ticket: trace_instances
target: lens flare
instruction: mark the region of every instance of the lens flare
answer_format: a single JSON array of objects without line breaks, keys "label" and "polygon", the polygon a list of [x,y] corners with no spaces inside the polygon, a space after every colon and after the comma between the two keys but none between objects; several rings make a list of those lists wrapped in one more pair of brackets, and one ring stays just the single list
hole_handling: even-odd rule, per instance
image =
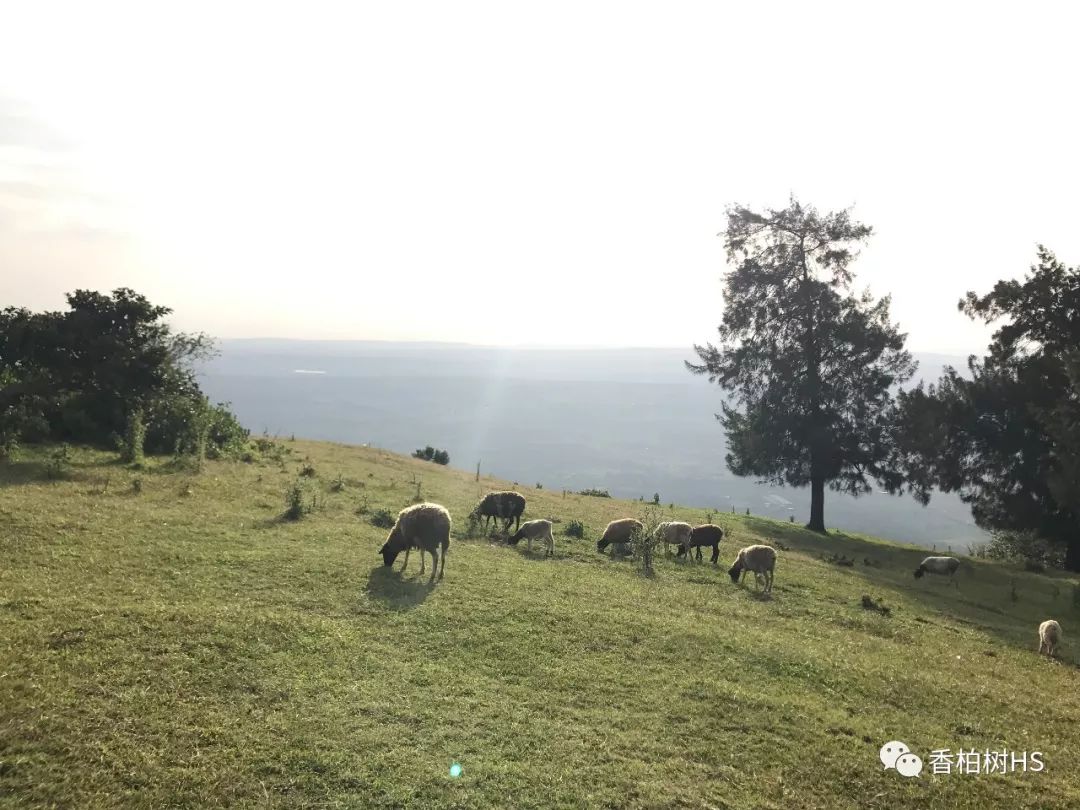
[{"label": "lens flare", "polygon": [[457,778],[461,776],[462,770],[461,765],[455,762],[450,766],[449,773],[452,778]]}]

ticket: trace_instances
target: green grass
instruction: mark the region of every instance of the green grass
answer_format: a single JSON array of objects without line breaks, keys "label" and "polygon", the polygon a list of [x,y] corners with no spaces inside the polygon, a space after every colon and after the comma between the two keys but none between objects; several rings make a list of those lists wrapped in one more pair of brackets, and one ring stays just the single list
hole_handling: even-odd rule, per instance
[{"label": "green grass", "polygon": [[[821,538],[790,525],[722,513],[715,519],[727,529],[719,568],[658,557],[655,579],[594,551],[596,537],[608,519],[640,515],[644,505],[527,488],[527,518],[557,518],[555,559],[483,538],[465,539],[466,515],[481,493],[506,483],[371,449],[297,441],[288,455],[251,463],[207,462],[199,475],[150,458],[137,472],[114,463],[113,456],[76,448],[64,479],[46,478],[47,450],[31,450],[0,474],[0,807],[312,807],[1059,808],[1080,806],[1080,715],[1073,577],[1024,573],[1012,567],[972,560],[960,571],[958,589],[937,577],[915,581],[911,572],[926,551],[844,534]],[[384,568],[376,552],[387,532],[368,523],[378,509],[398,510],[415,500],[418,479],[422,498],[446,504],[456,521],[444,580],[429,587],[414,553],[405,575]],[[881,768],[877,749],[890,739],[902,739],[924,758],[936,747],[1043,751],[1043,773],[903,777]],[[761,540],[782,542],[772,600],[731,583],[724,572],[737,547]],[[306,456],[314,469],[315,510],[292,522],[279,519]],[[1067,634],[1060,662],[1036,656],[1036,625],[1049,616],[1060,620]],[[889,617],[861,608],[864,593],[892,608]],[[678,507],[663,516],[700,522],[706,512]],[[567,538],[561,531],[573,518],[585,523],[584,539]],[[857,559],[853,568],[820,559],[833,552]]]}]

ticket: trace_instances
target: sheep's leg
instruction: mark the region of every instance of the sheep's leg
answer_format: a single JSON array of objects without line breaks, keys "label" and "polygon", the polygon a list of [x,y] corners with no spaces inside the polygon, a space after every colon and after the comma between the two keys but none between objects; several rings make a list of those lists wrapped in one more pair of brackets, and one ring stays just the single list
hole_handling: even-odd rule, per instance
[{"label": "sheep's leg", "polygon": [[528,538],[528,544],[527,546],[528,552],[531,556],[531,546],[532,538],[530,535]]},{"label": "sheep's leg", "polygon": [[425,550],[421,547],[419,550],[421,561],[421,567],[420,572],[422,575],[425,571],[426,558],[425,557]]},{"label": "sheep's leg", "polygon": [[404,572],[407,566],[411,549],[411,547],[407,547],[404,561],[401,569],[399,571]]},{"label": "sheep's leg", "polygon": [[713,550],[711,558],[711,562],[714,566],[717,564],[719,555],[719,544],[715,543],[713,546]]},{"label": "sheep's leg", "polygon": [[439,559],[437,551],[434,547],[430,550],[433,560],[433,564],[431,576],[429,582],[434,582],[439,567],[438,565]]}]

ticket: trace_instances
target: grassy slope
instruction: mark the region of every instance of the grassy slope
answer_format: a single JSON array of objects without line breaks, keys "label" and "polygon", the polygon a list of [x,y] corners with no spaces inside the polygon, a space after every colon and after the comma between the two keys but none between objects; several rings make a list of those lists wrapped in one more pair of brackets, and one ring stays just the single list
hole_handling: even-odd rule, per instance
[{"label": "grassy slope", "polygon": [[[503,484],[374,450],[296,441],[287,463],[211,463],[197,476],[158,467],[136,474],[93,452],[79,451],[72,481],[46,482],[34,457],[0,471],[0,806],[567,807],[1080,807],[1080,780],[1073,761],[1080,739],[1072,581],[973,562],[955,590],[938,578],[915,582],[910,573],[923,551],[842,535],[823,540],[788,525],[724,514],[717,520],[729,530],[720,568],[661,560],[654,581],[594,551],[595,532],[609,519],[639,514],[642,505],[526,489],[530,515],[584,520],[592,535],[583,541],[556,535],[556,559],[460,535],[468,509],[481,491]],[[385,534],[355,514],[360,503],[397,510],[411,501],[413,474],[421,476],[423,497],[448,505],[456,523],[444,581],[429,589],[414,554],[405,576],[385,571],[375,553]],[[898,737],[926,759],[934,746],[1042,750],[1048,764],[1043,774],[901,778],[878,764],[878,746]],[[783,541],[772,601],[731,584],[723,571],[735,548],[763,538]],[[308,453],[318,471],[322,506],[299,523],[279,523],[283,491]],[[1034,655],[1036,624],[1057,616],[1068,634],[1061,663]],[[839,568],[818,559],[825,546],[860,560],[855,568]],[[892,607],[889,618],[860,608],[864,592]],[[700,522],[702,510],[675,509],[678,517]],[[329,481],[340,472],[346,491],[330,493]],[[465,768],[460,780],[447,776],[454,760]]]}]

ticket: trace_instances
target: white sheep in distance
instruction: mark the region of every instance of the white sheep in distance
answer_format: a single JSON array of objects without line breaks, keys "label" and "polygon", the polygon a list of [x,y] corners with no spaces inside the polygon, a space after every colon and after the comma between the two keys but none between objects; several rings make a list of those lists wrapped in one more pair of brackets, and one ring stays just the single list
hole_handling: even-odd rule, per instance
[{"label": "white sheep in distance", "polygon": [[736,559],[728,573],[734,583],[738,583],[748,570],[755,574],[755,582],[760,586],[760,579],[764,577],[764,593],[771,593],[776,559],[776,551],[770,546],[758,544],[743,548],[739,551]]},{"label": "white sheep in distance", "polygon": [[948,575],[954,584],[958,585],[953,577],[960,564],[959,560],[955,557],[935,556],[931,556],[923,559],[919,566],[914,573],[914,577],[917,579],[928,573],[943,575]]},{"label": "white sheep in distance", "polygon": [[531,553],[531,546],[533,539],[545,541],[547,548],[546,556],[554,556],[554,541],[552,531],[552,521],[544,519],[536,519],[522,524],[516,533],[506,541],[512,545],[517,545],[521,539],[528,539],[528,551]]},{"label": "white sheep in distance", "polygon": [[1046,620],[1039,625],[1039,653],[1052,657],[1054,656],[1058,645],[1062,637],[1062,631],[1058,622],[1054,620]]},{"label": "white sheep in distance", "polygon": [[[379,553],[383,556],[385,566],[390,567],[400,552],[405,550],[405,559],[401,571],[406,569],[411,548],[419,548],[421,558],[421,574],[425,571],[424,551],[430,553],[433,559],[433,569],[430,582],[435,580],[437,570],[440,580],[443,575],[450,537],[451,519],[449,512],[442,506],[434,503],[422,503],[405,508],[399,513],[396,521]],[[441,566],[438,550],[441,546]]]},{"label": "white sheep in distance", "polygon": [[688,542],[693,529],[691,525],[685,522],[671,521],[658,524],[653,537],[664,544],[665,554],[670,554],[669,545],[680,546]]},{"label": "white sheep in distance", "polygon": [[597,550],[601,552],[609,545],[616,543],[630,543],[634,533],[644,531],[644,525],[639,521],[632,518],[625,518],[610,522],[606,527],[601,538],[597,544]]}]

